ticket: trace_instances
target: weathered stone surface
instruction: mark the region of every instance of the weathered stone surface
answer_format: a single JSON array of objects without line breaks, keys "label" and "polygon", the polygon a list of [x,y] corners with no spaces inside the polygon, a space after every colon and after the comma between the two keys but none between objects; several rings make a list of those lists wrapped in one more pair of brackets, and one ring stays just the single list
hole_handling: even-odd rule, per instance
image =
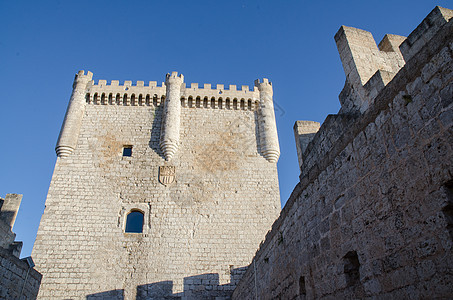
[{"label": "weathered stone surface", "polygon": [[[261,142],[260,92],[257,87],[252,91],[245,85],[239,91],[232,85],[227,91],[222,84],[212,90],[209,84],[200,89],[196,83],[187,87],[182,84],[182,76],[168,75],[167,86],[157,86],[156,82],[119,85],[116,80],[108,84],[103,80],[88,83],[84,95],[86,102],[73,152],[64,157],[58,157],[33,252],[38,270],[44,274],[39,297],[44,299],[91,298],[131,299],[172,298],[200,299],[218,297],[229,298],[245,267],[249,264],[256,249],[278,214],[280,206],[276,163],[267,160]],[[144,214],[143,233],[125,233],[126,216],[134,210]],[[270,132],[264,141],[272,146],[278,145],[277,137]],[[132,147],[132,156],[122,156],[124,146]],[[169,167],[174,173],[158,174],[162,166]],[[177,146],[169,157],[168,145]],[[159,175],[175,177],[164,179],[159,180]],[[267,110],[272,99],[267,95]],[[179,125],[170,120],[179,118]],[[263,130],[272,129],[269,123]]]},{"label": "weathered stone surface", "polygon": [[22,242],[14,242],[15,236],[12,230],[19,207],[23,196],[19,194],[7,194],[5,198],[0,198],[0,299],[35,299],[37,295],[42,275],[24,260],[19,259],[22,246]]},{"label": "weathered stone surface", "polygon": [[[351,299],[364,298],[387,299],[451,298],[452,275],[453,179],[453,149],[452,92],[453,82],[450,75],[453,68],[452,57],[453,22],[444,16],[452,16],[453,11],[437,8],[421,23],[430,26],[428,37],[418,33],[427,31],[419,28],[409,36],[411,44],[418,47],[416,53],[409,49],[410,58],[392,80],[384,84],[375,95],[357,94],[348,78],[341,96],[342,109],[338,115],[328,117],[304,152],[300,180],[289,199],[233,294],[233,299]],[[366,108],[357,104],[357,97],[370,105]],[[392,45],[383,45],[382,51],[386,51]],[[377,58],[359,57],[364,61]],[[360,68],[354,75],[362,74]],[[353,84],[359,84],[357,76]],[[345,66],[346,75],[351,75]]]}]

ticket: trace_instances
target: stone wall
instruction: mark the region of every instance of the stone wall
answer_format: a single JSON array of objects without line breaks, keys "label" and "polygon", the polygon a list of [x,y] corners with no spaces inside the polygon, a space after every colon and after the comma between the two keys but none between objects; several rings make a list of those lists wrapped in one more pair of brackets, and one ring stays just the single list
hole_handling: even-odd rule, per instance
[{"label": "stone wall", "polygon": [[[182,297],[197,299],[208,297],[229,297],[243,271],[243,267],[249,264],[259,243],[279,213],[280,203],[276,164],[267,160],[260,151],[259,112],[251,106],[240,107],[240,99],[226,103],[227,91],[223,92],[223,105],[219,107],[189,94],[181,100],[179,143],[177,150],[167,162],[160,146],[161,130],[165,101],[156,98],[141,102],[92,101],[93,92],[89,90],[88,101],[85,106],[75,149],[57,160],[33,252],[38,270],[44,274],[39,296],[43,298],[109,298],[113,299],[174,298]],[[145,215],[143,233],[124,233],[127,214],[133,210],[142,211]],[[163,166],[175,167],[174,182],[163,185],[159,180]],[[123,146],[132,146],[132,156],[122,156]]]},{"label": "stone wall", "polygon": [[11,231],[22,199],[22,195],[16,194],[7,194],[5,198],[0,198],[0,299],[35,299],[37,295],[42,275],[33,268],[34,264],[30,257],[23,259],[19,259],[22,246],[22,242],[14,242],[15,234]]},{"label": "stone wall", "polygon": [[42,275],[33,268],[30,268],[26,261],[13,256],[10,252],[3,248],[0,248],[0,299],[36,299],[41,281]]},{"label": "stone wall", "polygon": [[[390,298],[394,299],[451,298],[453,259],[452,255],[453,197],[453,32],[452,11],[436,7],[415,31],[402,44],[400,49],[404,50],[406,63],[386,85],[374,86],[375,94],[369,93],[366,99],[367,109],[357,103],[366,94],[355,90],[347,83],[341,95],[342,108],[339,115],[329,116],[302,155],[301,179],[233,294],[233,299],[316,299]],[[364,86],[365,91],[375,83],[373,77],[380,74],[379,69]]]}]

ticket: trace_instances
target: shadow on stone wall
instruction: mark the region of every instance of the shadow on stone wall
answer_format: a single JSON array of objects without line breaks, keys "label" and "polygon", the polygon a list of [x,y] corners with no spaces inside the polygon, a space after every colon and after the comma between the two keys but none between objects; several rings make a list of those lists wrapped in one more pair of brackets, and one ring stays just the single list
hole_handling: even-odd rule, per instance
[{"label": "shadow on stone wall", "polygon": [[165,157],[161,149],[159,144],[160,140],[161,128],[162,124],[163,104],[160,105],[155,107],[155,109],[152,113],[153,115],[153,119],[152,128],[150,134],[150,136],[149,147],[157,154],[163,159],[165,160]]},{"label": "shadow on stone wall", "polygon": [[124,290],[120,289],[116,290],[114,290],[103,292],[87,295],[86,298],[87,300],[90,299],[90,300],[95,299],[122,299],[120,300],[124,299]]},{"label": "shadow on stone wall", "polygon": [[[208,273],[192,276],[184,277],[184,293],[173,293],[173,281],[161,281],[137,286],[136,295],[135,300],[144,299],[180,299],[183,297],[190,299],[230,299],[233,291],[248,267],[241,267],[239,268],[232,268],[230,271],[230,282],[223,285],[219,284],[219,275],[216,273]],[[124,293],[124,289],[119,289],[87,295],[85,299],[114,299],[121,300],[125,299]]]}]

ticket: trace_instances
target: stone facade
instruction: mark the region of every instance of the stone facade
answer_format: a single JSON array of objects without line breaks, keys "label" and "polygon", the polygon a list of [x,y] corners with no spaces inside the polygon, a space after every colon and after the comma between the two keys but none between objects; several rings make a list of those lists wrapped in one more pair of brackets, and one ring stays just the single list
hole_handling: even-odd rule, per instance
[{"label": "stone facade", "polygon": [[12,230],[23,195],[15,194],[7,194],[5,198],[0,198],[0,299],[35,299],[37,295],[42,275],[33,268],[34,264],[32,258],[28,257],[24,259],[19,259],[22,246],[22,242],[15,242],[15,235]]},{"label": "stone facade", "polygon": [[[98,298],[121,299],[194,299],[229,298],[245,268],[250,262],[256,249],[280,211],[279,191],[276,164],[279,155],[278,140],[272,102],[272,85],[266,78],[252,89],[245,85],[239,90],[231,84],[227,90],[222,84],[213,89],[209,83],[201,88],[194,82],[186,87],[183,76],[176,73],[168,74],[164,84],[125,81],[124,86],[113,80],[109,85],[104,79],[95,83],[90,72],[80,71],[76,76],[68,109],[56,148],[58,156],[33,252],[38,270],[44,275],[38,298],[73,299]],[[127,218],[132,211],[144,215],[142,233],[125,232]]]},{"label": "stone facade", "polygon": [[[233,299],[353,299],[361,298],[382,299],[452,299],[453,233],[453,11],[436,7],[408,37],[386,36],[377,49],[370,33],[343,26],[335,36],[346,75],[346,84],[340,96],[341,108],[339,114],[328,116],[310,144],[298,145],[301,168],[300,182],[296,187],[233,294]],[[303,130],[296,130],[296,139],[299,144],[299,135],[304,134]],[[310,125],[299,123],[296,128]]]}]

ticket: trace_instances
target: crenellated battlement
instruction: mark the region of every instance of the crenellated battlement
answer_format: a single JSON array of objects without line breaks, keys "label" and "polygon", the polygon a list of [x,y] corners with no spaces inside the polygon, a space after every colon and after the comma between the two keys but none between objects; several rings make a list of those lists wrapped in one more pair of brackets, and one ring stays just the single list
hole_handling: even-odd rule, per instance
[{"label": "crenellated battlement", "polygon": [[[165,100],[166,92],[166,85],[164,81],[159,86],[156,81],[149,81],[146,85],[144,81],[125,81],[121,85],[119,80],[99,80],[95,83],[94,79],[87,87],[86,100],[87,104],[138,106],[158,106]],[[252,89],[247,85],[236,85],[187,83],[183,82],[180,91],[181,103],[183,107],[197,108],[218,108],[252,110],[256,109],[259,101],[259,89],[256,85]],[[178,75],[174,71],[170,76],[182,76],[182,74]],[[269,84],[268,80],[264,78],[263,83]]]},{"label": "crenellated battlement", "polygon": [[373,104],[374,100],[379,93],[393,78],[406,63],[453,17],[453,11],[448,9],[442,8],[437,6],[407,38],[402,36],[386,34],[381,42],[377,45],[371,33],[367,31],[351,27],[342,26],[335,35],[335,39],[346,76],[346,81],[345,86],[340,96],[340,100],[343,112],[357,111],[364,112]]},{"label": "crenellated battlement", "polygon": [[[216,84],[214,89],[213,84],[203,83],[205,84],[193,83],[184,83],[181,89],[205,92],[211,92],[217,94],[221,94],[228,91],[235,92],[239,92],[248,93],[257,92],[258,90],[257,85],[252,88],[248,85],[242,85],[239,87],[235,85]],[[98,80],[97,82],[93,80],[90,88],[107,88],[109,87],[122,88],[126,90],[126,88],[130,89],[137,88],[165,88],[166,86],[165,82],[163,82],[159,85],[157,81],[150,81],[146,84],[145,81],[137,81],[134,83],[128,80],[121,84],[119,80],[112,80],[109,82],[106,80]]]},{"label": "crenellated battlement", "polygon": [[[230,85],[226,86],[223,84],[217,84],[214,89],[211,84],[203,84],[201,88],[198,83],[191,83],[181,88],[181,97],[183,105],[187,105],[189,107],[198,107],[205,108],[210,107],[214,108],[239,109],[255,109],[256,105],[259,101],[259,91],[255,86],[252,91],[248,85],[241,85],[239,90],[237,85]],[[190,105],[193,100],[194,104]],[[201,101],[201,105],[197,103]]]},{"label": "crenellated battlement", "polygon": [[[191,96],[194,95],[199,95],[202,93],[194,93],[190,92],[188,97],[184,94],[180,97],[181,105],[182,107],[191,108],[208,108],[221,109],[244,110],[255,110],[259,108],[259,100],[254,96],[248,95],[249,98],[243,97],[231,97],[227,94],[204,96]],[[100,93],[97,92],[93,93],[87,93],[85,97],[87,104],[100,105],[142,106],[159,106],[165,102],[165,93],[133,93],[128,92],[120,93],[106,93],[104,92]]]},{"label": "crenellated battlement", "polygon": [[271,95],[273,95],[272,83],[266,78],[263,78],[263,80],[261,83],[259,79],[256,79],[254,83],[255,85],[255,89],[257,89],[260,91],[266,92],[267,93]]},{"label": "crenellated battlement", "polygon": [[[184,84],[184,76],[175,72],[166,74],[165,82],[159,88],[156,81],[150,81],[148,86],[145,86],[144,81],[139,81],[133,86],[131,81],[125,81],[123,85],[119,85],[119,80],[112,80],[109,85],[106,80],[100,80],[95,85],[93,80],[91,71],[84,75],[84,71],[79,71],[75,78],[71,98],[56,148],[57,156],[62,157],[68,157],[75,149],[86,105],[94,105],[141,106],[146,107],[150,106],[161,107],[163,116],[160,146],[166,160],[171,160],[178,148],[180,131],[181,110],[194,108],[203,109],[218,109],[248,111],[255,113],[258,118],[258,126],[261,133],[260,137],[261,151],[264,157],[271,163],[277,163],[280,154],[273,102],[273,93],[272,84],[268,79],[256,80],[252,91],[247,85],[242,85],[239,91],[236,85],[230,85],[227,90],[223,84],[218,84],[214,90],[211,84],[204,84],[202,88],[196,83],[191,83],[189,87]],[[79,76],[88,76],[84,81],[78,80]]]},{"label": "crenellated battlement", "polygon": [[80,70],[76,75],[76,78],[83,78],[87,79],[92,80],[93,73],[89,71],[88,70],[86,74],[85,75],[85,71],[84,70]]},{"label": "crenellated battlement", "polygon": [[345,90],[347,88],[354,91],[356,98],[356,102],[352,103],[342,103],[343,110],[359,110],[363,112],[369,107],[375,96],[374,90],[381,88],[387,84],[399,70],[403,67],[405,62],[398,46],[405,40],[405,37],[394,35],[386,35],[380,43],[378,47],[371,33],[367,31],[351,27],[342,26],[335,36],[335,39],[340,56],[346,76]]},{"label": "crenellated battlement", "polygon": [[147,87],[151,88],[160,87],[165,87],[165,83],[163,81],[159,86],[157,82],[158,81],[150,81],[146,84],[145,85],[145,81],[136,81],[134,84],[132,81],[128,80],[124,81],[123,85],[118,84],[121,82],[118,80],[111,80],[109,84],[107,80],[98,80],[96,83],[93,79],[92,86],[96,86],[100,88],[103,87],[121,87],[125,88],[127,87],[131,88],[136,87]]}]

